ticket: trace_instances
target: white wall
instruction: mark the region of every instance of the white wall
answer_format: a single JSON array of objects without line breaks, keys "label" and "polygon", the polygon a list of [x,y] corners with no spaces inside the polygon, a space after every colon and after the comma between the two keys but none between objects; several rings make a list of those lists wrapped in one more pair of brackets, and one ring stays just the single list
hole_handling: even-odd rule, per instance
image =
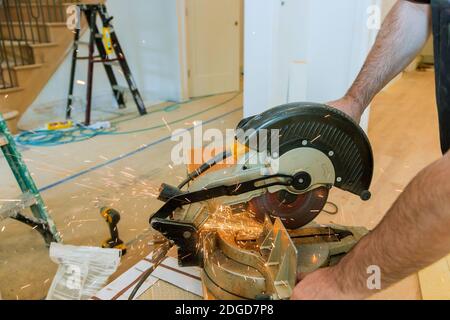
[{"label": "white wall", "polygon": [[240,0],[240,27],[239,25],[240,33],[240,72],[242,73],[244,70],[244,45],[245,47],[244,38],[244,27],[245,23],[244,14],[244,4],[245,0]]},{"label": "white wall", "polygon": [[[181,93],[178,38],[178,21],[176,9],[176,0],[134,0],[130,1],[118,0],[108,0],[107,5],[108,11],[114,18],[113,23],[137,84],[146,103],[171,100],[176,101],[181,100]],[[70,54],[33,104],[33,108],[54,103],[56,107],[60,107],[62,102],[67,98],[71,60]],[[110,105],[115,104],[107,78],[102,65],[97,65],[94,77],[94,104]],[[78,65],[77,80],[86,81],[87,62],[81,60]],[[85,100],[85,86],[77,84],[75,95]],[[118,79],[121,85],[126,86],[119,67],[114,67]],[[87,55],[87,46],[83,45],[80,49],[80,55]],[[87,33],[81,41],[88,42]],[[129,105],[134,108],[130,98]]]},{"label": "white wall", "polygon": [[358,73],[373,42],[377,30],[367,29],[367,8],[378,1],[368,0],[246,0],[245,17],[246,24],[245,37],[245,85],[244,112],[246,116],[259,113],[271,107],[289,102],[301,101],[325,102],[342,97]]}]

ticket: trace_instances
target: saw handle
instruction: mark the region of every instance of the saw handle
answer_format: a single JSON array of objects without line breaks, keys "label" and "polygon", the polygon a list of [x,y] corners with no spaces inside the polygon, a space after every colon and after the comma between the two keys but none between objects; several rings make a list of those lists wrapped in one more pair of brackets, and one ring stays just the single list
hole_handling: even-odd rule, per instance
[{"label": "saw handle", "polygon": [[194,171],[190,173],[188,173],[188,177],[177,187],[181,189],[185,186],[190,182],[198,177],[220,162],[223,161],[228,158],[232,155],[231,151],[227,150],[217,155],[203,164],[197,169]]}]

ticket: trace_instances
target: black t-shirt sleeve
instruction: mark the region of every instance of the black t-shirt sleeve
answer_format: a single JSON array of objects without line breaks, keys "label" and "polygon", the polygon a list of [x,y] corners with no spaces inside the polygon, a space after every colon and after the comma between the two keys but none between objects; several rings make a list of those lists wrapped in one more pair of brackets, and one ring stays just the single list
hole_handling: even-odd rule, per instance
[{"label": "black t-shirt sleeve", "polygon": [[432,0],[406,0],[408,1],[421,4],[430,4],[430,1]]}]

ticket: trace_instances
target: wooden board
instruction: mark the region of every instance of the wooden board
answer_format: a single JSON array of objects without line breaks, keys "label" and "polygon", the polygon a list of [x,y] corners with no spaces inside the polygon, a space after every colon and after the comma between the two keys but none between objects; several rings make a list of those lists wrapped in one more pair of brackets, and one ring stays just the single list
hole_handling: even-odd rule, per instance
[{"label": "wooden board", "polygon": [[450,300],[450,255],[433,265],[427,268],[419,273],[420,284],[423,298],[425,300]]}]

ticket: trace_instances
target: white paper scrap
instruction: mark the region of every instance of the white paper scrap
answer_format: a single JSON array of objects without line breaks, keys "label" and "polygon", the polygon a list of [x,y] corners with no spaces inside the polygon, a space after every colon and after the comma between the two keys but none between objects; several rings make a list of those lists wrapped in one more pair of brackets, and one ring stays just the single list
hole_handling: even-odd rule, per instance
[{"label": "white paper scrap", "polygon": [[108,278],[116,271],[120,263],[121,254],[121,250],[115,249],[106,249],[94,247],[81,247],[52,243],[50,247],[50,257],[52,261],[59,265],[58,269],[47,296],[47,300],[87,300],[94,296],[107,282]]}]

